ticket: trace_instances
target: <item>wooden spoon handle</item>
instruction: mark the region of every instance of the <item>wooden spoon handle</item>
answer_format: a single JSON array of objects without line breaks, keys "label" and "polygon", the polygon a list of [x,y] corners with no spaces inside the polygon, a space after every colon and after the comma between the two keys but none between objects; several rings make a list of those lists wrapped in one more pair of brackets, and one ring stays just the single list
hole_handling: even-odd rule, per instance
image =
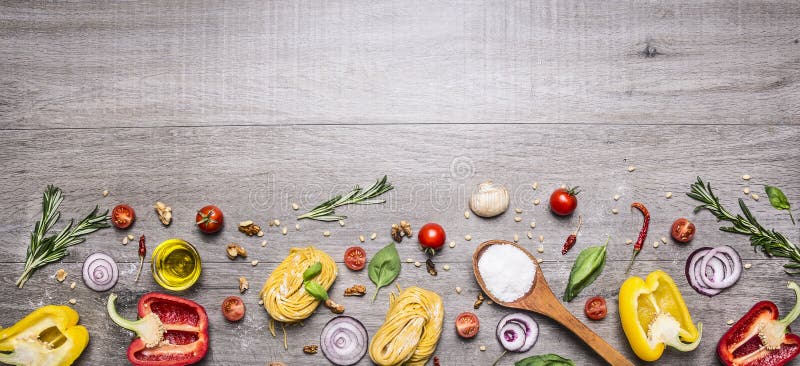
[{"label": "wooden spoon handle", "polygon": [[590,329],[573,315],[561,304],[557,302],[557,305],[551,306],[547,311],[548,315],[554,320],[562,324],[580,338],[607,362],[611,365],[617,366],[622,365],[631,366],[635,365],[627,359],[608,343]]}]

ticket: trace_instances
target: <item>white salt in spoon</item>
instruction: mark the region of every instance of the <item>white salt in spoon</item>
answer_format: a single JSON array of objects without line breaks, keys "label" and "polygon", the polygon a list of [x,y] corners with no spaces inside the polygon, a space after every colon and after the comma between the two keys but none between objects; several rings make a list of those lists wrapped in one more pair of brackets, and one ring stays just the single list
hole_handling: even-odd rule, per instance
[{"label": "white salt in spoon", "polygon": [[[561,324],[571,331],[588,345],[607,362],[612,365],[634,365],[631,362],[574,316],[561,304],[547,284],[536,259],[532,254],[515,243],[501,240],[490,240],[479,245],[473,255],[473,269],[476,280],[485,293],[496,303],[502,306],[531,311],[548,317]],[[509,302],[498,299],[487,287],[481,275],[478,264],[479,260],[486,250],[493,245],[512,245],[527,255],[535,266],[536,272],[532,286],[526,293],[516,300]]]}]

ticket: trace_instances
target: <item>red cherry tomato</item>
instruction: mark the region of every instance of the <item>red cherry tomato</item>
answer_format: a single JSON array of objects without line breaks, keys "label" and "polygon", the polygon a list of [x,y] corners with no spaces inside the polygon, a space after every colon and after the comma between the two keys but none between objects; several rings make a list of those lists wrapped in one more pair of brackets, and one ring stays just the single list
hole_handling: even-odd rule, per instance
[{"label": "red cherry tomato", "polygon": [[132,224],[135,219],[135,212],[133,208],[125,204],[121,204],[114,207],[111,214],[111,218],[112,224],[116,227],[120,229],[126,229]]},{"label": "red cherry tomato", "polygon": [[587,317],[592,320],[601,320],[605,318],[607,314],[607,307],[605,298],[601,296],[595,296],[587,299],[585,306],[584,311]]},{"label": "red cherry tomato", "polygon": [[418,240],[423,250],[431,250],[435,251],[441,249],[446,239],[446,235],[444,229],[439,224],[433,223],[427,223],[420,228],[418,235]]},{"label": "red cherry tomato", "polygon": [[456,328],[458,335],[464,338],[473,338],[479,332],[480,324],[478,318],[474,313],[468,312],[463,312],[456,317]]},{"label": "red cherry tomato", "polygon": [[196,223],[200,231],[209,234],[218,232],[222,228],[223,224],[224,216],[221,210],[217,207],[212,205],[208,205],[199,210],[196,215]]},{"label": "red cherry tomato", "polygon": [[222,311],[223,315],[228,321],[235,322],[241,320],[244,316],[246,310],[243,301],[240,297],[236,296],[229,296],[223,301],[222,306]]},{"label": "red cherry tomato", "polygon": [[696,231],[695,225],[688,220],[684,218],[679,218],[672,224],[671,231],[671,235],[673,239],[679,242],[684,243],[691,241]]},{"label": "red cherry tomato", "polygon": [[578,189],[580,187],[575,187],[573,188],[558,188],[552,193],[549,200],[551,211],[557,215],[564,216],[572,214],[578,205],[577,196],[580,192]]},{"label": "red cherry tomato", "polygon": [[365,250],[362,247],[354,246],[350,247],[345,251],[344,258],[345,263],[348,268],[355,271],[360,271],[365,267],[367,258]]}]

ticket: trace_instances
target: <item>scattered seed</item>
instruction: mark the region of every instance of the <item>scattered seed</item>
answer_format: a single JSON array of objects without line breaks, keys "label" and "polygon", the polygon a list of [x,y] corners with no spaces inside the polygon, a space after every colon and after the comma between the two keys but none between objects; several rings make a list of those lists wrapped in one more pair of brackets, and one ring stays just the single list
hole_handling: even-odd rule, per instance
[{"label": "scattered seed", "polygon": [[662,243],[667,244],[667,238],[663,236],[660,239]]},{"label": "scattered seed", "polygon": [[470,241],[472,238],[473,237],[469,234],[466,234],[468,235],[464,235],[466,236],[464,237],[466,241]]},{"label": "scattered seed", "polygon": [[462,288],[457,286],[455,289],[456,293],[460,294],[462,292]]},{"label": "scattered seed", "polygon": [[539,185],[538,182],[534,182],[531,186],[532,186],[532,189],[537,190]]},{"label": "scattered seed", "polygon": [[469,219],[470,217],[470,212],[467,210],[465,210],[464,213],[464,217],[465,219]]},{"label": "scattered seed", "polygon": [[281,232],[283,236],[284,235],[287,235],[288,231],[288,228],[287,227],[283,227]]},{"label": "scattered seed", "polygon": [[746,269],[750,269],[752,266],[753,265],[749,263],[745,263],[747,264],[744,264],[744,268]]},{"label": "scattered seed", "polygon": [[559,187],[562,189],[566,189],[567,187],[567,185],[565,184],[563,184]]},{"label": "scattered seed", "polygon": [[656,248],[658,248],[660,244],[661,243],[657,241],[653,243],[653,247]]},{"label": "scattered seed", "polygon": [[259,231],[256,235],[259,237],[263,237],[264,236],[264,232],[263,231]]},{"label": "scattered seed", "polygon": [[253,260],[251,263],[252,266],[257,266],[259,262],[258,260]]},{"label": "scattered seed", "polygon": [[729,326],[733,324],[734,324],[734,320],[731,319],[729,320],[725,323]]},{"label": "scattered seed", "polygon": [[442,268],[446,271],[449,271],[450,270],[450,266],[448,264],[444,264]]},{"label": "scattered seed", "polygon": [[615,194],[613,197],[614,200],[617,201],[622,197],[618,194]]},{"label": "scattered seed", "polygon": [[124,237],[122,241],[123,246],[124,245],[127,245],[129,243],[129,239],[126,237]]},{"label": "scattered seed", "polygon": [[532,232],[528,231],[527,234],[526,233],[528,239],[532,239],[533,237],[533,236]]},{"label": "scattered seed", "polygon": [[321,234],[325,237],[329,237],[331,235],[329,231],[325,231]]},{"label": "scattered seed", "polygon": [[633,243],[634,242],[630,239],[628,239],[627,241],[626,239],[626,244],[629,245]]},{"label": "scattered seed", "polygon": [[751,197],[753,200],[757,201],[761,198],[760,197],[758,194],[754,193],[753,193],[752,192]]},{"label": "scattered seed", "polygon": [[76,286],[76,282],[73,281],[70,285],[70,287],[69,285],[70,289],[74,289]]},{"label": "scattered seed", "polygon": [[365,239],[364,235],[359,235],[358,240],[359,238],[359,241],[363,243],[364,241],[365,243]]},{"label": "scattered seed", "polygon": [[543,245],[540,245],[537,249],[538,254],[539,253],[543,253],[544,252],[544,248]]},{"label": "scattered seed", "polygon": [[747,181],[748,180],[752,179],[751,178],[751,176],[747,174],[746,174],[742,176],[742,179]]},{"label": "scattered seed", "polygon": [[493,301],[491,300],[487,300],[487,302],[485,302],[489,305],[492,305],[493,303]]},{"label": "scattered seed", "polygon": [[416,267],[420,267],[421,265],[422,264],[418,261],[414,262],[414,264]]},{"label": "scattered seed", "polygon": [[540,242],[543,242],[544,240],[544,236],[542,235],[540,235],[538,239],[539,239]]},{"label": "scattered seed", "polygon": [[69,303],[74,305],[75,303],[76,305],[77,301],[75,298],[72,298],[68,300]]},{"label": "scattered seed", "polygon": [[58,269],[60,270],[57,270],[55,277],[56,278],[58,282],[63,282],[67,276],[67,272],[63,269]]},{"label": "scattered seed", "polygon": [[543,259],[541,258],[537,258],[537,263],[542,263],[543,261]]},{"label": "scattered seed", "polygon": [[538,199],[536,199],[533,201],[534,205],[539,205],[541,201]]},{"label": "scattered seed", "polygon": [[299,205],[296,203],[292,203],[292,208],[293,210],[297,210],[299,209]]},{"label": "scattered seed", "polygon": [[338,222],[341,227],[344,227],[345,226],[345,222],[343,220],[339,220]]},{"label": "scattered seed", "polygon": [[517,216],[515,218],[514,216],[514,220],[515,222],[519,222],[523,219],[521,217]]},{"label": "scattered seed", "polygon": [[513,239],[514,242],[518,242],[519,241],[519,237],[518,234],[514,234]]},{"label": "scattered seed", "polygon": [[262,248],[263,247],[266,247],[267,243],[266,239],[265,241],[264,239],[261,243]]},{"label": "scattered seed", "polygon": [[298,223],[296,224],[295,225],[295,229],[296,231],[300,231],[300,224]]},{"label": "scattered seed", "polygon": [[377,233],[374,233],[374,232],[370,235],[370,239],[373,240],[377,238]]},{"label": "scattered seed", "polygon": [[264,303],[263,300],[259,300],[258,304],[261,305],[265,304]]},{"label": "scattered seed", "polygon": [[520,208],[516,208],[515,211],[518,214],[520,214],[524,211]]},{"label": "scattered seed", "polygon": [[407,258],[406,261],[408,263],[412,263],[414,262],[412,258]]},{"label": "scattered seed", "polygon": [[535,220],[534,222],[533,220],[530,224],[531,229],[532,228],[535,228],[536,226]]},{"label": "scattered seed", "polygon": [[631,166],[628,166],[627,170],[629,171],[627,172],[632,172],[636,170],[636,167],[632,165],[630,165]]},{"label": "scattered seed", "polygon": [[109,195],[109,191],[107,190],[103,190],[102,193],[103,197],[107,197]]},{"label": "scattered seed", "polygon": [[131,234],[129,234],[128,233],[127,238],[129,241],[134,240],[135,237]]},{"label": "scattered seed", "polygon": [[668,199],[670,199],[671,198],[673,194],[673,193],[669,191],[665,193],[665,197]]},{"label": "scattered seed", "polygon": [[455,241],[451,241],[449,244],[450,249],[451,248],[454,248],[456,245]]},{"label": "scattered seed", "polygon": [[483,352],[484,351],[486,350],[486,347],[482,345],[479,347],[479,350]]},{"label": "scattered seed", "polygon": [[743,189],[743,193],[746,194],[750,194],[750,188],[748,187],[744,187]]},{"label": "scattered seed", "polygon": [[614,214],[618,214],[619,213],[618,209],[614,208],[613,207],[611,211],[613,215]]}]

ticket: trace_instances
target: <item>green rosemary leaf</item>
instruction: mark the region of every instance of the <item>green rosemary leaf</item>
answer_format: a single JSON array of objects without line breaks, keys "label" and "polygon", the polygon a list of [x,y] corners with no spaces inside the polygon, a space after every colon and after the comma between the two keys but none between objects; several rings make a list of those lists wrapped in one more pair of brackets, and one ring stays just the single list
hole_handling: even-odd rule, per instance
[{"label": "green rosemary leaf", "polygon": [[383,178],[379,179],[372,185],[363,191],[359,186],[355,186],[351,191],[343,195],[338,195],[322,203],[306,213],[298,216],[297,219],[311,219],[321,221],[338,221],[346,218],[347,216],[335,215],[335,209],[338,207],[351,204],[368,205],[385,203],[385,200],[375,198],[394,188],[388,181],[385,174]]}]

